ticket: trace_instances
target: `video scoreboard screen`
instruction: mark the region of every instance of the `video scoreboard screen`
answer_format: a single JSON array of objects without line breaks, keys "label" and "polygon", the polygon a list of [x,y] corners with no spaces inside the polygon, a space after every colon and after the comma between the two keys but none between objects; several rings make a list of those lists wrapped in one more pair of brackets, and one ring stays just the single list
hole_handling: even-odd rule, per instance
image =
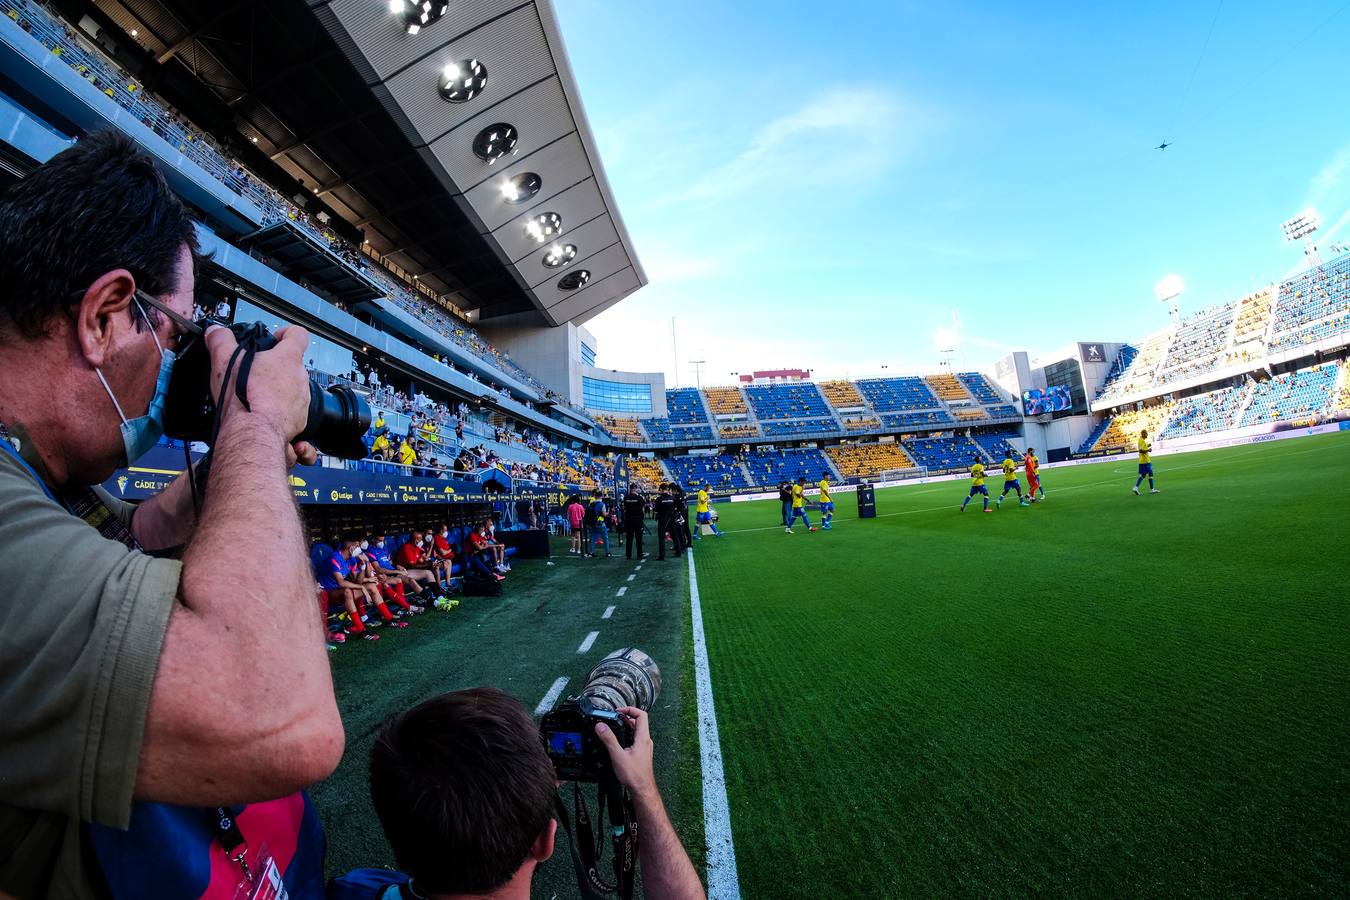
[{"label": "video scoreboard screen", "polygon": [[1032,416],[1070,411],[1073,406],[1073,400],[1069,388],[1065,386],[1051,386],[1044,390],[1036,389],[1025,391],[1022,397],[1025,416]]}]

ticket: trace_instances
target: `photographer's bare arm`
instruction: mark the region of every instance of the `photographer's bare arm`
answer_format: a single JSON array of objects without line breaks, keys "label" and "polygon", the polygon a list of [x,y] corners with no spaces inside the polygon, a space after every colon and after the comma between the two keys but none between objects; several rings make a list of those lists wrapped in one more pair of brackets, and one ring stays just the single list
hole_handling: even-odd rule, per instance
[{"label": "photographer's bare arm", "polygon": [[[286,478],[291,438],[305,428],[310,384],[302,362],[309,335],[301,328],[280,330],[276,347],[255,356],[247,386],[251,412],[228,389],[201,519],[184,555],[179,607],[173,611],[152,697],[137,783],[137,796],[184,804],[241,802],[281,796],[328,776],[341,758],[343,740],[299,516]],[[230,331],[216,327],[205,335],[212,356],[213,394],[219,396],[220,380],[236,343]],[[210,767],[184,765],[203,758],[214,761]]]},{"label": "photographer's bare arm", "polygon": [[602,723],[596,725],[596,733],[609,752],[616,777],[632,796],[638,825],[640,870],[644,895],[649,900],[703,900],[706,896],[700,880],[667,815],[655,781],[653,758],[654,745],[650,735],[648,713],[636,708],[622,707],[617,711],[628,718],[634,732],[633,742],[629,748],[621,747],[616,736]]}]

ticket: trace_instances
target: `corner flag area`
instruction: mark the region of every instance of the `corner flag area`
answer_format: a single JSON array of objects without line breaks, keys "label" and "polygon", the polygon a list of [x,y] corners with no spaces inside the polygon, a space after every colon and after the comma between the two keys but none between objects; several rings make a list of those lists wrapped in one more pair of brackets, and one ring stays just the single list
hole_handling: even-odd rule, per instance
[{"label": "corner flag area", "polygon": [[[1007,503],[995,515],[957,509],[969,485],[961,480],[878,491],[876,520],[857,520],[851,496],[840,494],[834,531],[783,533],[777,500],[718,505],[724,536],[694,545],[741,896],[810,898],[1020,894],[1137,896],[1175,891],[1211,896],[1335,894],[1347,883],[1350,662],[1350,610],[1345,601],[1349,436],[1340,434],[1156,459],[1160,495],[1133,496],[1135,465],[1120,461],[1042,471],[1047,500],[1027,508]],[[330,838],[331,871],[389,858],[365,791],[365,754],[380,719],[438,691],[484,683],[500,684],[534,709],[561,676],[577,683],[606,652],[638,645],[658,659],[667,682],[653,717],[659,770],[677,828],[701,871],[707,859],[686,561],[586,560],[564,557],[520,564],[504,599],[470,598],[434,625],[340,652],[333,660],[349,738],[343,768],[315,792]],[[573,895],[570,867],[561,844],[536,896]]]}]

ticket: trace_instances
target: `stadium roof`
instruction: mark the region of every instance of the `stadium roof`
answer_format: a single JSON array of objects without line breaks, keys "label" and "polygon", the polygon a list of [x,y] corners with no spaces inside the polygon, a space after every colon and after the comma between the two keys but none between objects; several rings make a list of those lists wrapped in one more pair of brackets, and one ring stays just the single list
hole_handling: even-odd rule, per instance
[{"label": "stadium roof", "polygon": [[[363,234],[375,250],[482,319],[534,311],[541,323],[584,322],[647,283],[600,163],[550,0],[480,0],[405,4],[411,15],[430,14],[415,28],[385,0],[240,0],[92,0],[92,6],[155,57],[159,82],[147,78],[148,86],[176,99],[209,90],[213,115],[187,108],[215,131],[235,132],[241,160],[252,166],[264,155],[307,189],[306,201],[321,203]],[[544,218],[531,236],[531,221],[549,212],[562,218],[560,238],[547,233],[557,220]],[[518,190],[515,203],[504,194],[508,185]]]}]

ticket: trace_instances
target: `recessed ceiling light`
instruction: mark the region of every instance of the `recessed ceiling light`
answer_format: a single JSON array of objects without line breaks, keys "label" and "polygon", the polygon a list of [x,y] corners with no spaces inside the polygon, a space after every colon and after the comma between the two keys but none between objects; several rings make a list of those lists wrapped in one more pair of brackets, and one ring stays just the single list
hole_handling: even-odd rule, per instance
[{"label": "recessed ceiling light", "polygon": [[402,19],[409,34],[416,35],[423,28],[433,24],[445,15],[449,7],[447,0],[390,0],[389,6],[390,12]]},{"label": "recessed ceiling light", "polygon": [[575,244],[555,245],[547,251],[542,260],[544,266],[550,268],[557,268],[567,265],[577,256],[577,248]]},{"label": "recessed ceiling light", "polygon": [[250,141],[255,144],[258,143],[258,137],[255,135],[250,137]]},{"label": "recessed ceiling light", "polygon": [[487,75],[485,66],[475,58],[462,61],[448,63],[444,68],[439,79],[439,93],[447,102],[462,103],[471,100],[479,94],[486,85]]},{"label": "recessed ceiling light", "polygon": [[133,38],[138,36],[138,30],[134,28],[130,30],[130,34]]},{"label": "recessed ceiling light", "polygon": [[557,282],[557,286],[560,290],[567,291],[575,290],[587,284],[590,279],[591,275],[588,270],[580,269],[571,272],[564,276]]},{"label": "recessed ceiling light", "polygon": [[504,201],[511,203],[522,203],[537,194],[542,185],[542,180],[538,174],[531,172],[524,172],[511,177],[503,182],[501,186],[501,191]]},{"label": "recessed ceiling light", "polygon": [[545,212],[535,216],[525,225],[526,234],[537,243],[543,243],[556,235],[560,234],[562,229],[562,217],[554,212]]},{"label": "recessed ceiling light", "polygon": [[515,127],[506,123],[497,123],[482,129],[475,138],[473,145],[473,151],[479,158],[491,164],[505,156],[515,152],[518,142],[518,133]]}]

